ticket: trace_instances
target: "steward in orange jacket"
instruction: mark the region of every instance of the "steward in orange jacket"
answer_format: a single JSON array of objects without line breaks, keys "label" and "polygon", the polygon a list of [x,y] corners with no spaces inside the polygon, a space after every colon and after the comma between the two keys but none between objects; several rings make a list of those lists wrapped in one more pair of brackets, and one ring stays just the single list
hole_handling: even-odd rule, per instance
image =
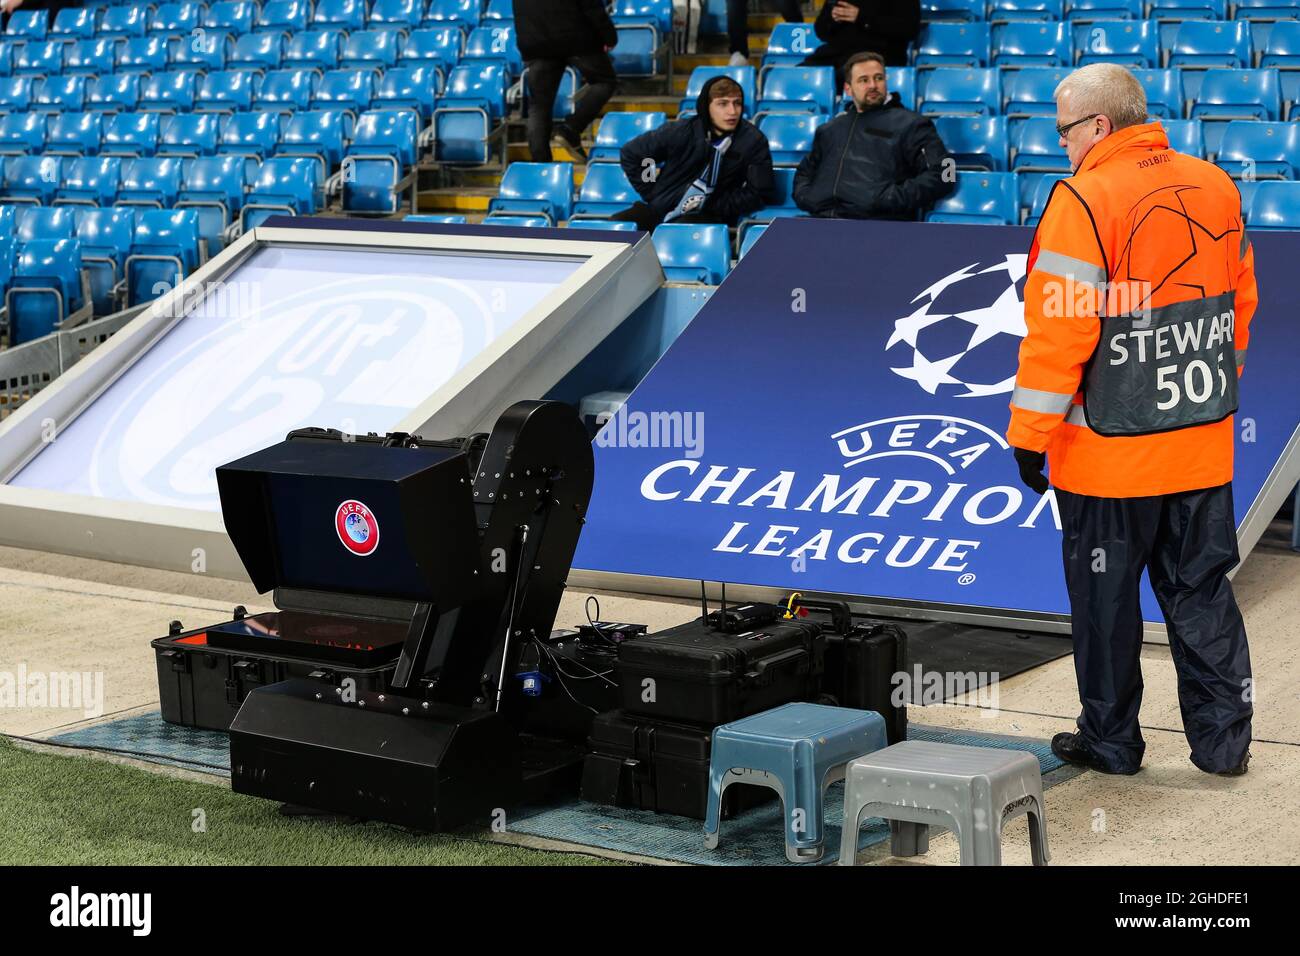
[{"label": "steward in orange jacket", "polygon": [[1052,746],[1062,758],[1114,773],[1136,773],[1145,749],[1138,723],[1142,686],[1138,657],[1142,635],[1138,581],[1146,568],[1166,619],[1192,762],[1207,772],[1244,773],[1250,738],[1250,664],[1244,628],[1226,574],[1238,562],[1231,485],[1238,384],[1258,295],[1238,190],[1226,174],[1210,163],[1173,151],[1159,122],[1148,123],[1141,84],[1124,67],[1100,63],[1073,72],[1057,89],[1058,127],[1075,173],[1055,186],[1032,243],[1024,294],[1026,326],[1007,434],[1026,484],[1042,494],[1044,452],[1061,514],[1082,712],[1076,733],[1058,735]]}]

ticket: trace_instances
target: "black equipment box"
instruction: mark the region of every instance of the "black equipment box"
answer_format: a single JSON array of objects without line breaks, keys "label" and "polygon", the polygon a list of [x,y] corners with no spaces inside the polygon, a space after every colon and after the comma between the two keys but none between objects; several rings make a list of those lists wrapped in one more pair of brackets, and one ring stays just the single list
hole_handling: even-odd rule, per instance
[{"label": "black equipment box", "polygon": [[712,727],[792,701],[815,699],[820,689],[824,664],[824,641],[820,624],[802,620],[775,621],[758,628],[730,634],[710,628],[703,619],[638,638],[619,646],[616,668],[624,711],[653,719],[696,723]]},{"label": "black equipment box", "polygon": [[[712,729],[635,717],[618,710],[598,716],[592,724],[588,755],[584,763],[581,795],[584,800],[604,805],[647,810],[704,820],[707,807]],[[774,790],[746,785],[732,785],[723,794],[722,816],[729,817],[774,798]]]},{"label": "black equipment box", "polygon": [[904,672],[906,665],[906,635],[897,625],[881,622],[858,622],[849,634],[828,633],[826,637],[824,693],[833,697],[838,706],[878,712],[885,719],[888,744],[893,744],[906,739],[907,718],[905,701],[895,706],[894,675]]}]

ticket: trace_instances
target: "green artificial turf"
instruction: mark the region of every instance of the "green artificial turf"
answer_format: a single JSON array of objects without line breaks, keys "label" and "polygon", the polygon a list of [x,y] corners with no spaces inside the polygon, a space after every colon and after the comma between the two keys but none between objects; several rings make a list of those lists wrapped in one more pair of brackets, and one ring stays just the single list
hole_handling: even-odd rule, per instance
[{"label": "green artificial turf", "polygon": [[[353,824],[281,816],[275,803],[233,793],[224,780],[208,785],[94,759],[28,751],[0,736],[0,865],[45,864],[284,865],[584,865],[610,862],[581,854],[539,851],[444,835],[421,835],[377,823]],[[197,809],[204,811],[207,832],[194,832]]]}]

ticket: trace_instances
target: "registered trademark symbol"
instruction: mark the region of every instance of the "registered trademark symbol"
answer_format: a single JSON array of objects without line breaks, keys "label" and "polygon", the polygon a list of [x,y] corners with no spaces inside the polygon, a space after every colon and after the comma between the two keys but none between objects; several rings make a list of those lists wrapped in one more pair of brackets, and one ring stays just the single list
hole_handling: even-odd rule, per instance
[{"label": "registered trademark symbol", "polygon": [[964,586],[972,584],[976,579],[976,575],[972,573],[966,573],[959,576],[957,579],[957,584]]}]

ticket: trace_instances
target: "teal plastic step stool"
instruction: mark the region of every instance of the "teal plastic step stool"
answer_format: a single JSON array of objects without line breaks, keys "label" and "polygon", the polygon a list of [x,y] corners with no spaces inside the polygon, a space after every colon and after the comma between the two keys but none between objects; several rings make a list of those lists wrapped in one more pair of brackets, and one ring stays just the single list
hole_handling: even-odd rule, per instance
[{"label": "teal plastic step stool", "polygon": [[717,727],[713,734],[710,767],[710,785],[705,826],[705,846],[711,850],[719,845],[721,800],[726,787],[735,783],[759,785],[775,790],[784,805],[786,857],[792,862],[813,862],[823,857],[823,800],[826,787],[844,778],[847,762],[887,746],[885,719],[875,712],[805,703],[791,703]]}]

